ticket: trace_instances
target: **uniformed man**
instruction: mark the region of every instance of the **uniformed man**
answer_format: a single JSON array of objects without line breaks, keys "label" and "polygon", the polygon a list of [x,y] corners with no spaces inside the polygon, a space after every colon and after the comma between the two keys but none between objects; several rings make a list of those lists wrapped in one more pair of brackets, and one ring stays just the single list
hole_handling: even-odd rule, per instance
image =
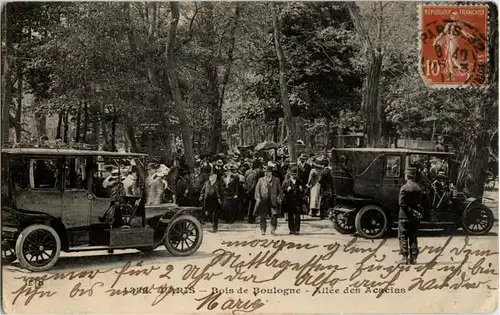
[{"label": "uniformed man", "polygon": [[419,184],[415,182],[416,170],[415,168],[408,168],[406,171],[406,176],[407,182],[400,188],[399,201],[400,209],[399,214],[398,235],[400,247],[400,253],[403,257],[400,263],[405,264],[415,264],[419,253],[417,240],[417,236],[419,221],[422,217],[419,207],[420,207],[423,199],[423,191]]}]

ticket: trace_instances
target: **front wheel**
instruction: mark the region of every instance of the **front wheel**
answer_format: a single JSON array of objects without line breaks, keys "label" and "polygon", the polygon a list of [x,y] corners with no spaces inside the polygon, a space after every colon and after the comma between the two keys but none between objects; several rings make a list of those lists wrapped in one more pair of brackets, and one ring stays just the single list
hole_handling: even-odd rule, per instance
[{"label": "front wheel", "polygon": [[167,226],[165,239],[164,243],[168,251],[175,256],[189,256],[196,252],[201,245],[203,238],[203,232],[201,224],[196,218],[190,215],[180,215],[172,220]]},{"label": "front wheel", "polygon": [[35,224],[27,227],[22,231],[17,240],[15,250],[16,248],[16,255],[21,266],[26,269],[32,271],[39,272],[48,270],[55,264],[59,257],[61,249],[61,244],[60,239],[56,231],[50,226],[39,224]]},{"label": "front wheel", "polygon": [[465,232],[472,235],[482,235],[488,233],[491,229],[494,223],[494,219],[493,212],[489,208],[482,206],[477,205],[469,207],[463,214],[462,217],[462,227]]},{"label": "front wheel", "polygon": [[376,239],[382,237],[387,230],[388,226],[388,218],[386,214],[382,208],[378,206],[374,205],[369,205],[360,209],[356,216],[355,220],[355,224],[356,230],[362,237],[369,239]]}]

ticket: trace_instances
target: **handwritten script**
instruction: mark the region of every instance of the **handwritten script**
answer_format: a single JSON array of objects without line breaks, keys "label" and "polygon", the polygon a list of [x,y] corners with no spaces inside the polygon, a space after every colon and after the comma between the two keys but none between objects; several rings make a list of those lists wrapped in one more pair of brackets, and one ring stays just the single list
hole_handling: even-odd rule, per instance
[{"label": "handwritten script", "polygon": [[389,246],[386,240],[370,241],[353,238],[347,241],[337,241],[325,244],[299,243],[278,239],[257,239],[249,241],[223,241],[208,258],[179,261],[165,259],[160,263],[136,262],[128,261],[114,268],[15,276],[10,286],[8,301],[13,305],[28,305],[51,300],[107,298],[127,298],[127,303],[138,297],[140,304],[147,300],[152,308],[168,301],[173,302],[182,297],[182,301],[190,301],[183,307],[193,307],[193,311],[222,311],[236,313],[254,312],[265,307],[273,299],[298,295],[320,296],[324,295],[361,294],[377,299],[389,294],[407,294],[412,291],[459,290],[496,290],[498,278],[497,252],[491,250],[474,248],[469,237],[451,238],[437,240],[433,246],[426,245],[420,248],[419,263],[414,265],[401,264],[395,261],[399,258],[393,245]]}]

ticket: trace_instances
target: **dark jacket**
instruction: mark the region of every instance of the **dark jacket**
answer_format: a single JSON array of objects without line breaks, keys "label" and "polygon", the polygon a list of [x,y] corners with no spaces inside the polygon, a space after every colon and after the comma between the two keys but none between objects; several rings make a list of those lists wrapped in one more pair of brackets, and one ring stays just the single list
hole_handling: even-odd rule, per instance
[{"label": "dark jacket", "polygon": [[264,176],[264,172],[259,168],[260,169],[252,169],[248,174],[246,177],[245,181],[247,190],[248,193],[250,198],[254,198],[255,189],[258,179]]},{"label": "dark jacket", "polygon": [[237,175],[232,174],[228,183],[229,184],[226,184],[225,179],[226,179],[228,175],[227,174],[223,174],[220,180],[220,184],[222,187],[223,196],[226,198],[231,199],[235,196],[239,196],[240,194],[241,186],[242,186],[239,179],[239,176]]},{"label": "dark jacket", "polygon": [[419,206],[422,204],[424,195],[422,189],[419,184],[412,180],[408,180],[406,184],[401,187],[399,197],[399,204],[400,208],[399,215],[399,219],[414,220],[418,218],[415,215],[415,211],[419,211]]},{"label": "dark jacket", "polygon": [[[203,207],[206,208],[206,201],[210,191],[211,185],[209,180],[206,180],[201,190],[200,196],[202,197]],[[220,205],[222,202],[222,191],[221,186],[219,180],[218,180],[214,182],[214,183],[216,194]]]},{"label": "dark jacket", "polygon": [[[304,190],[305,192],[305,187],[299,178],[297,178],[294,184],[290,178],[286,178],[282,185],[282,192],[284,196],[283,199],[283,211],[300,211]],[[290,190],[288,189],[290,186]]]}]

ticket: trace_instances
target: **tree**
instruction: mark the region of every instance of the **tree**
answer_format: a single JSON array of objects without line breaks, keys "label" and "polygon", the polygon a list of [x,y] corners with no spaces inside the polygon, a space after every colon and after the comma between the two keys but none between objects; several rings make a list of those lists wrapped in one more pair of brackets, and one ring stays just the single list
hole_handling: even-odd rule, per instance
[{"label": "tree", "polygon": [[6,50],[4,54],[2,54],[4,59],[2,70],[3,71],[2,78],[2,142],[9,142],[10,126],[10,109],[12,97],[11,93],[12,89],[12,64],[9,62],[12,57],[12,21],[13,17],[12,12],[13,3],[9,3],[4,6],[3,15],[3,20],[5,24],[5,44]]},{"label": "tree", "polygon": [[277,57],[279,62],[279,77],[281,98],[287,129],[288,143],[291,161],[296,161],[297,157],[296,146],[296,132],[295,123],[293,119],[288,97],[286,71],[286,61],[281,44],[280,25],[278,14],[278,3],[272,3],[271,7],[273,19],[273,23],[274,39]]},{"label": "tree", "polygon": [[179,20],[179,6],[177,2],[171,2],[171,10],[172,18],[170,24],[169,34],[166,49],[167,74],[173,98],[175,104],[180,126],[182,130],[182,135],[186,159],[188,166],[191,171],[194,169],[194,160],[192,144],[192,133],[188,118],[185,111],[182,97],[177,76],[177,62],[175,58],[175,48],[177,28]]}]

